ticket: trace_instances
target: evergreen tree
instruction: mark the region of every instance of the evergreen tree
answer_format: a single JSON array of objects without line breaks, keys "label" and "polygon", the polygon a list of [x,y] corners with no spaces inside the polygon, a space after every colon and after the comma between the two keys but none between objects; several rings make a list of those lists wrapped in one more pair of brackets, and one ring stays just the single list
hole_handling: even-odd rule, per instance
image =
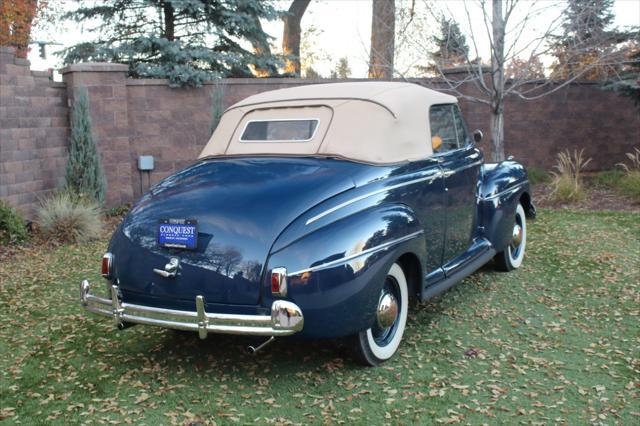
[{"label": "evergreen tree", "polygon": [[[279,14],[270,1],[221,0],[106,0],[102,2],[83,1],[79,8],[67,14],[67,18],[80,22],[98,20],[100,24],[90,30],[99,35],[96,41],[80,43],[65,51],[65,64],[86,61],[105,61],[129,64],[129,74],[133,77],[169,78],[171,86],[200,86],[203,82],[218,77],[253,77],[252,69],[265,70],[275,70],[280,61],[263,48],[268,45],[269,37],[261,28],[260,19],[272,20],[279,18]],[[248,42],[254,47],[253,51],[245,48],[243,42]]]},{"label": "evergreen tree", "polygon": [[211,111],[211,116],[212,116],[209,130],[211,136],[216,129],[219,123],[224,112],[224,96],[225,88],[224,81],[220,79],[216,79],[214,82],[214,87],[212,88],[211,95],[212,106]]},{"label": "evergreen tree", "polygon": [[[616,44],[623,42],[629,38],[630,34],[609,29],[613,22],[614,16],[612,10],[614,0],[568,0],[567,6],[563,13],[563,34],[555,39],[554,45],[557,61],[552,67],[552,78],[568,79],[578,75],[584,79],[604,79],[610,71],[609,67],[602,63],[603,52],[614,48]],[[618,64],[620,60],[613,59],[609,62]]]},{"label": "evergreen tree", "polygon": [[324,78],[311,66],[307,66],[304,70],[304,78],[309,79],[319,79]]},{"label": "evergreen tree", "polygon": [[441,69],[453,67],[466,64],[469,50],[465,37],[456,21],[452,18],[448,19],[442,16],[439,22],[439,32],[430,39],[436,46],[435,50],[431,55],[431,59],[436,62],[436,66]]},{"label": "evergreen tree", "polygon": [[640,35],[638,35],[636,41],[631,43],[625,53],[625,63],[619,75],[619,79],[611,81],[605,83],[604,88],[609,90],[613,90],[633,99],[636,106],[640,108]]},{"label": "evergreen tree", "polygon": [[348,62],[348,57],[343,57],[338,60],[338,63],[335,68],[331,73],[331,78],[336,79],[346,79],[350,77],[352,72]]},{"label": "evergreen tree", "polygon": [[89,104],[86,89],[81,89],[77,92],[72,111],[70,144],[65,179],[65,190],[76,197],[86,197],[103,206],[106,190],[106,186],[97,146],[91,134],[91,121],[89,113]]}]

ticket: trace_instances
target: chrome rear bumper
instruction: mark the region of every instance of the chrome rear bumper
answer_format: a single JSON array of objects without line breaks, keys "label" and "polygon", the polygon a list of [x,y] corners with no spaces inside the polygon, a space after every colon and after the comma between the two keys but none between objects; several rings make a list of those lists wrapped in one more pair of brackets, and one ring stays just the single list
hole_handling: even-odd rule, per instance
[{"label": "chrome rear bumper", "polygon": [[110,299],[100,297],[90,293],[91,286],[87,280],[83,280],[80,285],[80,296],[82,304],[88,311],[105,316],[112,317],[117,327],[122,328],[128,323],[151,325],[180,330],[197,331],[200,338],[205,339],[209,332],[226,334],[268,336],[285,336],[293,334],[302,330],[304,323],[302,311],[297,305],[289,301],[277,300],[272,303],[270,315],[244,315],[211,313],[205,312],[205,305],[203,296],[196,296],[196,311],[187,311],[166,309],[120,302],[118,286],[112,285],[110,289],[111,295]]}]

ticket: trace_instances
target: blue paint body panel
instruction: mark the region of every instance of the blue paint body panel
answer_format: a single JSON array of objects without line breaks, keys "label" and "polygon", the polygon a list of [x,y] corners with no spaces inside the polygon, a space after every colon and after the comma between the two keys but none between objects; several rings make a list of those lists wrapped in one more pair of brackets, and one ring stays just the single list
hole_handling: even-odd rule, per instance
[{"label": "blue paint body panel", "polygon": [[[304,327],[297,337],[337,337],[353,334],[371,327],[380,290],[389,267],[402,256],[411,256],[418,268],[411,290],[415,296],[425,299],[454,280],[458,280],[505,248],[510,238],[515,209],[519,202],[529,203],[529,187],[524,167],[510,160],[499,164],[483,164],[481,152],[472,145],[445,157],[381,166],[330,158],[306,157],[245,157],[205,159],[159,183],[139,200],[112,237],[108,250],[114,255],[113,281],[118,283],[124,302],[174,309],[195,310],[195,296],[204,296],[207,312],[247,314],[266,314],[274,298],[270,289],[270,270],[276,267],[286,267],[289,274],[288,298],[301,308],[305,319]],[[198,225],[197,246],[193,251],[161,247],[157,240],[158,221],[167,218],[186,218],[196,220]],[[162,268],[172,256],[179,258],[181,267],[176,278],[165,278],[153,272],[153,268]]]}]

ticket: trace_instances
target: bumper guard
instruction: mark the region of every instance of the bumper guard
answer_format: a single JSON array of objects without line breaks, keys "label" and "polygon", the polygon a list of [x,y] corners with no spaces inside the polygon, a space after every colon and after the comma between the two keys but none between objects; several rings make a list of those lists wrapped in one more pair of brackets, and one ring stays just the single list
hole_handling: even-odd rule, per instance
[{"label": "bumper guard", "polygon": [[126,327],[127,323],[150,325],[180,330],[197,331],[201,339],[206,339],[208,332],[227,334],[265,336],[285,336],[293,334],[302,330],[304,323],[302,311],[297,305],[289,301],[277,300],[271,304],[271,315],[248,315],[209,313],[205,311],[204,296],[196,296],[196,311],[187,311],[166,309],[148,306],[130,304],[120,301],[118,286],[112,285],[110,289],[111,299],[103,298],[90,293],[91,286],[87,280],[83,280],[80,285],[80,296],[82,304],[86,310],[103,316],[112,317],[117,327],[121,329]]}]

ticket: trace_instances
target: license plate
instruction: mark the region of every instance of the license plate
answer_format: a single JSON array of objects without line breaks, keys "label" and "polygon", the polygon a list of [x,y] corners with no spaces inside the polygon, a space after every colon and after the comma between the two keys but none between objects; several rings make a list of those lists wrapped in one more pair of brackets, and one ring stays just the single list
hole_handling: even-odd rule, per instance
[{"label": "license plate", "polygon": [[197,221],[190,219],[161,219],[158,224],[158,244],[163,247],[171,248],[190,249],[195,249],[197,246]]}]

